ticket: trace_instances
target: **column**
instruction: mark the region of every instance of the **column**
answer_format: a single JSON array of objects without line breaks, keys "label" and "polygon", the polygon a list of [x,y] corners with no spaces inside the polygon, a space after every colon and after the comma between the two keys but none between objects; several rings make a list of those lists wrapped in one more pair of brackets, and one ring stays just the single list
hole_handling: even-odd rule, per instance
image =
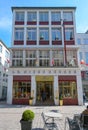
[{"label": "column", "polygon": [[77,77],[77,87],[78,99],[78,103],[79,105],[83,105],[83,93],[82,84],[81,75],[81,71],[79,76],[78,74]]},{"label": "column", "polygon": [[54,78],[54,99],[55,105],[58,105],[59,103],[59,95],[58,90],[59,92],[58,87],[58,75],[55,75]]},{"label": "column", "polygon": [[12,104],[12,94],[13,82],[13,75],[8,75],[8,81],[7,94],[7,104]]},{"label": "column", "polygon": [[35,75],[32,75],[31,78],[31,91],[33,98],[34,96],[33,102],[33,106],[36,102],[36,82]]}]

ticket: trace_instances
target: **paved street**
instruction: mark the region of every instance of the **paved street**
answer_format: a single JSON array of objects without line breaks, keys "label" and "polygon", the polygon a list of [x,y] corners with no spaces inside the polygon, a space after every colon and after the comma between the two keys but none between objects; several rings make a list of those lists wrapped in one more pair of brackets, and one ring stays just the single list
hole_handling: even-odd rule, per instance
[{"label": "paved street", "polygon": [[59,110],[62,115],[63,115],[62,119],[58,120],[58,119],[55,120],[59,127],[59,130],[64,130],[65,118],[66,116],[67,118],[67,116],[72,118],[74,114],[77,114],[82,112],[86,107],[84,106],[40,106],[42,107],[38,106],[31,106],[15,105],[11,105],[1,104],[0,107],[0,130],[21,130],[20,121],[22,113],[24,110],[29,109],[33,110],[35,114],[35,117],[33,121],[33,130],[42,130],[43,128],[43,121],[41,115],[42,112],[46,112],[50,110]]}]

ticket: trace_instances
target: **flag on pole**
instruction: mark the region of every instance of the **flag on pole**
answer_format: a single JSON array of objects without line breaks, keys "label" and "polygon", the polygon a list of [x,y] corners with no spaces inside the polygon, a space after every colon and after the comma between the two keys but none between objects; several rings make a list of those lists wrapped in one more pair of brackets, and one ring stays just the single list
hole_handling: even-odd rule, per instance
[{"label": "flag on pole", "polygon": [[52,65],[54,65],[54,57],[52,60]]},{"label": "flag on pole", "polygon": [[7,59],[7,63],[10,63],[10,61],[11,60]]}]

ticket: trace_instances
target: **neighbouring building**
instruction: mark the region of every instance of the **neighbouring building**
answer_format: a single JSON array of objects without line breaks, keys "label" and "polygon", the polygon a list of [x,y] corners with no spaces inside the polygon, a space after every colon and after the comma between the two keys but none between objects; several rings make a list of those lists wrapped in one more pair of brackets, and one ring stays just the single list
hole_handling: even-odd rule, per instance
[{"label": "neighbouring building", "polygon": [[6,100],[7,94],[8,79],[8,73],[7,73],[10,61],[9,58],[10,60],[10,52],[6,45],[1,41],[3,40],[0,40],[0,100]]},{"label": "neighbouring building", "polygon": [[[41,104],[39,105],[46,103],[46,105],[50,105],[53,104],[58,105],[59,103],[59,97],[62,96],[63,98],[64,105],[81,105],[83,104],[83,100],[82,83],[81,78],[80,63],[78,57],[78,47],[76,39],[76,29],[75,12],[76,8],[74,7],[12,7],[13,18],[12,23],[13,23],[12,30],[12,44],[10,49],[11,55],[11,59],[9,71],[8,76],[8,88],[7,103],[10,104],[28,104],[29,96],[33,96],[33,103],[34,105]],[[44,103],[43,99],[45,99]]]},{"label": "neighbouring building", "polygon": [[83,91],[85,94],[88,100],[88,31],[84,33],[78,33],[77,36],[77,42],[79,47],[79,51],[80,65],[81,69],[82,81]]}]

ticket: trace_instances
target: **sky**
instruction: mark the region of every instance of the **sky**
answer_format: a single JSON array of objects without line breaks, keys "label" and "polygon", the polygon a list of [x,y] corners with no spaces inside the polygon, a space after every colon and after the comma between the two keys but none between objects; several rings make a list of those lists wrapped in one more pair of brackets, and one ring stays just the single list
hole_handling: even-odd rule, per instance
[{"label": "sky", "polygon": [[2,40],[7,47],[11,47],[11,42],[12,38],[11,40],[12,34],[12,12],[11,7],[22,7],[20,6],[25,7],[76,7],[75,17],[76,21],[76,32],[79,33],[85,33],[87,31],[88,27],[88,14],[87,16],[88,10],[88,0],[0,0],[0,40]]}]

